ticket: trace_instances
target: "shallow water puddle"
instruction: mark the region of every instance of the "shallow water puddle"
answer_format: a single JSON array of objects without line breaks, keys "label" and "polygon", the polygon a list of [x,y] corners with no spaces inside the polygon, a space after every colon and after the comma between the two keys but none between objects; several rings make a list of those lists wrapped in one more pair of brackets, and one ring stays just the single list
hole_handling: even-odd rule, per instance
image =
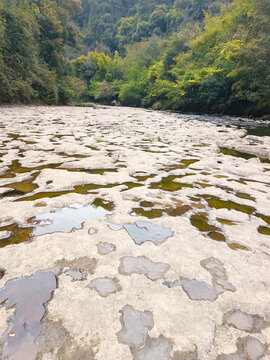
[{"label": "shallow water puddle", "polygon": [[148,179],[153,178],[157,175],[155,174],[148,174],[144,172],[137,172],[139,173],[135,173],[131,175],[131,176],[135,178],[139,181],[146,181]]},{"label": "shallow water puddle", "polygon": [[260,234],[266,235],[270,236],[270,228],[268,227],[263,226],[259,226],[258,231]]},{"label": "shallow water puddle", "polygon": [[[41,170],[48,169],[54,169],[65,170],[71,172],[83,172],[91,174],[97,174],[102,175],[106,172],[118,172],[118,168],[98,168],[94,169],[80,168],[74,168],[60,167],[63,163],[41,165],[39,166],[30,168],[26,167],[22,167],[19,161],[15,159],[12,164],[8,166],[9,169],[0,175],[0,178],[13,178],[17,176],[15,174],[31,173],[33,171],[37,171],[32,174],[30,178],[19,182],[15,182],[4,185],[3,187],[12,188],[13,190],[8,191],[1,195],[0,197],[18,196],[22,196],[26,194],[30,193],[38,188],[38,184],[33,184],[34,181],[40,173]],[[120,185],[126,185],[128,189],[138,186],[143,186],[136,183],[125,183],[121,184],[115,183],[117,184],[106,184],[104,185],[94,184],[76,185],[73,189],[64,191],[48,192],[46,197],[46,192],[39,193],[28,197],[15,200],[16,201],[30,201],[47,197],[55,197],[74,192],[81,194],[84,194],[91,190],[102,188],[108,188]]]},{"label": "shallow water puddle", "polygon": [[36,217],[30,218],[26,221],[32,226],[20,226],[16,223],[8,224],[0,227],[0,234],[4,234],[3,238],[0,238],[0,247],[2,247],[13,244],[17,244],[29,241],[33,236],[37,236],[59,232],[69,232],[75,229],[81,229],[85,221],[102,217],[111,213],[115,205],[111,201],[107,201],[103,199],[98,198],[90,204],[85,206],[76,202],[57,211],[51,211],[39,214]]},{"label": "shallow water puddle", "polygon": [[39,171],[32,174],[31,174],[30,178],[19,182],[15,182],[4,185],[3,187],[12,189],[14,190],[9,190],[0,195],[0,199],[2,197],[18,196],[21,196],[30,193],[35,190],[39,187],[38,185],[33,183],[36,179],[40,173]]},{"label": "shallow water puddle", "polygon": [[166,263],[157,262],[153,262],[148,258],[144,256],[136,257],[132,257],[128,256],[120,259],[120,264],[118,270],[121,275],[129,276],[133,274],[142,274],[151,280],[155,281],[163,277],[170,267],[170,265]]},{"label": "shallow water puddle", "polygon": [[270,225],[270,216],[264,215],[260,213],[256,213],[255,216],[262,219],[263,221]]},{"label": "shallow water puddle", "polygon": [[247,129],[247,133],[248,135],[261,136],[270,136],[270,127],[269,125],[259,126],[258,125]]},{"label": "shallow water puddle", "polygon": [[123,183],[116,183],[102,184],[88,183],[90,184],[77,185],[73,186],[73,188],[69,190],[57,191],[40,192],[29,196],[19,198],[13,201],[16,201],[14,202],[27,201],[31,201],[38,200],[46,198],[53,198],[68,194],[74,193],[83,195],[84,194],[89,194],[89,192],[95,190],[100,189],[113,188],[119,186],[124,186],[126,187],[120,191],[123,192],[129,190],[133,188],[144,186],[144,185],[140,183],[130,182],[125,182]]},{"label": "shallow water puddle", "polygon": [[202,300],[206,300],[213,301],[217,300],[218,296],[222,294],[227,291],[235,292],[236,288],[228,281],[227,273],[225,268],[223,264],[219,259],[212,257],[200,261],[200,265],[209,272],[212,277],[212,286],[200,281],[187,279],[186,278],[178,280],[172,282],[166,281],[162,284],[170,288],[181,286],[187,294],[191,300],[201,301]]},{"label": "shallow water puddle", "polygon": [[216,220],[220,223],[224,225],[234,226],[239,224],[239,221],[238,223],[236,222],[231,221],[231,220],[220,218],[216,218]]},{"label": "shallow water puddle", "polygon": [[[32,234],[33,236],[37,236],[59,232],[70,232],[74,229],[81,229],[85,221],[92,219],[103,217],[108,214],[111,214],[111,212],[103,208],[101,205],[95,206],[94,203],[89,205],[84,206],[78,203],[75,203],[54,212],[47,212],[42,214],[38,214],[34,219],[34,222],[36,225]],[[45,223],[43,226],[43,221]]]},{"label": "shallow water puddle", "polygon": [[192,215],[190,219],[192,225],[198,229],[199,231],[204,232],[216,231],[220,231],[221,229],[215,226],[209,224],[208,221],[209,220],[207,216],[203,214],[194,214],[196,215]]},{"label": "shallow water puddle", "polygon": [[263,359],[264,355],[266,352],[268,348],[268,344],[267,343],[263,343],[256,338],[251,336],[249,336],[242,338],[238,338],[236,344],[234,344],[234,348],[238,349],[233,353],[222,354],[217,357],[217,360],[256,360]]},{"label": "shallow water puddle", "polygon": [[220,152],[225,155],[231,155],[229,156],[244,158],[242,159],[248,160],[252,158],[256,158],[258,156],[251,154],[247,153],[238,151],[233,149],[222,147],[220,147]]},{"label": "shallow water puddle", "polygon": [[16,223],[12,223],[12,224],[5,226],[0,227],[0,235],[4,233],[5,234],[4,236],[0,238],[0,248],[9,245],[14,244],[18,244],[23,242],[27,242],[31,237],[33,229],[33,227],[21,227]]},{"label": "shallow water puddle", "polygon": [[142,216],[146,217],[150,219],[158,218],[166,214],[169,216],[175,217],[177,216],[181,216],[192,209],[192,207],[188,205],[183,205],[182,201],[178,206],[169,205],[165,205],[165,207],[160,208],[156,208],[153,206],[158,205],[164,205],[161,203],[156,204],[151,202],[146,201],[142,201],[139,203],[140,207],[136,207],[132,208],[132,210],[131,215],[135,215]]},{"label": "shallow water puddle", "polygon": [[258,158],[261,162],[262,163],[270,163],[270,161],[268,158],[256,156],[256,155],[248,153],[238,151],[234,149],[224,148],[221,147],[219,151],[225,155],[231,155],[229,156],[244,158],[242,159],[248,160],[252,158]]},{"label": "shallow water puddle", "polygon": [[40,165],[35,167],[23,167],[18,160],[14,160],[11,165],[8,165],[9,170],[5,172],[1,176],[1,177],[8,173],[17,174],[28,173],[34,171],[39,171],[45,169],[53,169],[57,168],[63,164],[61,163],[56,163]]},{"label": "shallow water puddle", "polygon": [[153,182],[150,184],[150,188],[153,189],[159,189],[167,191],[175,191],[179,190],[183,188],[193,188],[193,185],[188,183],[182,183],[173,181],[176,179],[180,179],[186,176],[193,175],[195,174],[186,174],[184,175],[170,175],[166,177],[163,177],[161,181],[159,182]]},{"label": "shallow water puddle", "polygon": [[47,198],[53,198],[68,194],[69,194],[75,191],[73,190],[63,190],[65,191],[60,191],[44,192],[40,192],[26,197],[22,197],[15,200],[14,201],[14,202],[27,201],[33,201],[42,199]]},{"label": "shallow water puddle", "polygon": [[97,278],[91,281],[87,286],[89,289],[97,291],[100,296],[103,297],[108,297],[108,296],[117,292],[121,290],[121,287],[117,278],[111,278],[105,277],[107,278]]},{"label": "shallow water puddle", "polygon": [[134,347],[139,346],[139,347],[143,346],[146,340],[148,331],[154,326],[153,317],[152,313],[148,311],[142,312],[135,309],[130,305],[126,305],[121,312],[121,317],[120,322],[121,320],[122,329],[117,333],[118,341],[121,343]]},{"label": "shallow water puddle", "polygon": [[81,172],[98,175],[102,175],[106,172],[114,173],[119,171],[118,170],[117,168],[96,168],[90,169],[84,168],[60,167],[59,170],[65,170],[71,172]]},{"label": "shallow water puddle", "polygon": [[[220,242],[226,242],[227,246],[233,250],[245,250],[245,251],[249,250],[247,247],[241,244],[236,242],[232,243],[227,242],[227,240],[224,234],[223,233],[221,228],[215,226],[208,223],[209,220],[207,216],[207,213],[199,213],[192,215],[190,219],[191,224],[195,227],[200,231],[204,233],[205,231],[207,237],[211,238],[213,240]],[[226,219],[218,218],[215,219],[221,224],[224,225],[238,225],[238,224]]]},{"label": "shallow water puddle", "polygon": [[162,164],[162,167],[158,170],[162,170],[167,172],[180,169],[185,169],[191,165],[195,163],[201,161],[198,159],[184,159],[179,162],[180,163],[172,164]]},{"label": "shallow water puddle", "polygon": [[202,232],[206,232],[208,237],[209,237],[213,240],[217,241],[226,242],[226,239],[222,232],[222,229],[213,225],[208,224],[209,219],[205,213],[201,213],[203,214],[195,214],[191,216],[190,221],[192,225]]},{"label": "shallow water puddle", "polygon": [[35,273],[32,277],[13,280],[9,281],[6,285],[0,292],[0,303],[4,303],[10,307],[16,306],[16,311],[10,322],[9,327],[4,335],[5,343],[2,352],[3,359],[21,360],[23,359],[32,360],[36,359],[38,351],[35,341],[41,330],[41,321],[45,313],[45,309],[44,305],[52,298],[52,292],[57,288],[56,278],[54,273],[50,271],[41,271]]},{"label": "shallow water puddle", "polygon": [[227,312],[223,316],[223,323],[227,325],[228,326],[235,328],[239,330],[251,333],[261,333],[262,330],[270,326],[269,322],[265,321],[265,319],[258,314],[250,314],[242,311],[238,309]]},{"label": "shallow water puddle", "polygon": [[229,201],[221,200],[219,197],[211,195],[196,195],[198,196],[204,199],[205,199],[208,204],[209,207],[217,209],[226,209],[231,210],[233,209],[237,211],[245,213],[249,215],[253,214],[256,210],[255,208],[247,205],[235,203],[235,202],[228,200]]},{"label": "shallow water puddle", "polygon": [[147,222],[137,222],[134,224],[124,224],[125,229],[132,238],[137,245],[141,245],[148,241],[152,242],[156,245],[159,245],[165,241],[170,237],[174,234],[173,233],[169,228],[163,227]]},{"label": "shallow water puddle", "polygon": [[64,152],[57,152],[57,155],[64,157],[70,158],[74,158],[81,159],[90,157],[90,155],[75,154],[71,154]]}]

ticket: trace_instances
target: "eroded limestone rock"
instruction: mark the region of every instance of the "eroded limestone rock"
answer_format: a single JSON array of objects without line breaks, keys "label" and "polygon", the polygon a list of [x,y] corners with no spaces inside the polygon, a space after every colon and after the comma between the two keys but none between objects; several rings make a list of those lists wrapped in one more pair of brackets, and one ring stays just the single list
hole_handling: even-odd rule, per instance
[{"label": "eroded limestone rock", "polygon": [[249,336],[247,337],[238,339],[236,346],[237,346],[237,350],[235,353],[229,354],[222,354],[217,357],[217,360],[258,360],[262,358],[265,353],[267,349],[267,345],[262,343],[257,339],[253,337]]},{"label": "eroded limestone rock", "polygon": [[46,318],[42,322],[42,330],[36,341],[36,343],[38,350],[38,355],[36,360],[41,360],[45,358],[47,359],[47,356],[51,357],[51,354],[55,354],[55,359],[60,360],[95,360],[97,354],[99,350],[100,341],[99,337],[91,339],[91,342],[87,341],[87,344],[77,343],[72,336],[63,325],[63,321],[61,320],[53,321]]},{"label": "eroded limestone rock", "polygon": [[88,234],[91,235],[93,235],[97,233],[98,231],[98,230],[92,227],[88,230]]},{"label": "eroded limestone rock", "polygon": [[73,280],[71,281],[82,281],[87,279],[87,273],[81,269],[79,270],[69,270],[65,272],[66,275],[72,277]]},{"label": "eroded limestone rock", "polygon": [[143,346],[145,343],[148,331],[154,326],[153,318],[152,313],[148,311],[142,312],[135,310],[132,306],[126,305],[122,310],[122,314],[120,320],[122,324],[122,330],[117,334],[119,342],[131,346]]},{"label": "eroded limestone rock", "polygon": [[153,281],[157,280],[163,277],[170,267],[170,265],[165,263],[157,262],[158,263],[153,262],[145,256],[139,257],[124,257],[120,259],[119,273],[123,275],[140,274],[144,275]]},{"label": "eroded limestone rock", "polygon": [[216,290],[212,287],[203,282],[201,282],[194,280],[184,279],[182,280],[177,280],[173,282],[167,281],[166,280],[163,284],[170,288],[181,286],[183,289],[187,294],[191,300],[204,300],[215,301],[218,297]]},{"label": "eroded limestone rock", "polygon": [[219,259],[212,257],[205,259],[200,262],[201,266],[204,268],[211,274],[213,287],[214,287],[218,294],[222,294],[226,291],[232,291],[232,292],[236,291],[236,288],[230,283],[228,281],[226,270],[223,264]]},{"label": "eroded limestone rock", "polygon": [[192,300],[205,300],[214,301],[217,299],[218,295],[215,289],[205,283],[194,280],[190,280],[186,279],[181,281],[181,284],[184,290]]},{"label": "eroded limestone rock", "polygon": [[116,250],[116,246],[114,244],[105,242],[99,242],[97,245],[97,249],[99,254],[102,255],[106,255],[112,252],[115,252]]},{"label": "eroded limestone rock", "polygon": [[152,339],[148,337],[147,337],[144,348],[139,349],[141,348],[136,348],[133,352],[133,356],[134,360],[172,360],[170,353],[173,349],[173,346],[171,341],[162,336],[160,336],[160,337],[156,339]]},{"label": "eroded limestone rock", "polygon": [[2,279],[5,273],[5,269],[2,267],[0,267],[0,279]]},{"label": "eroded limestone rock", "polygon": [[167,281],[163,283],[170,288],[178,286],[182,286],[184,290],[192,300],[204,300],[215,301],[218,297],[218,296],[226,291],[236,291],[236,288],[230,283],[228,281],[226,270],[223,264],[219,259],[211,257],[203,260],[200,263],[202,267],[203,267],[211,274],[213,287],[210,286],[204,282],[200,282],[196,280],[184,279],[177,280],[173,282]]},{"label": "eroded limestone rock", "polygon": [[107,297],[112,294],[115,293],[121,289],[121,288],[119,284],[118,279],[114,278],[115,279],[107,278],[98,278],[93,280],[86,286],[88,287],[92,290],[96,290],[99,294],[99,295],[103,297]]},{"label": "eroded limestone rock", "polygon": [[266,345],[261,343],[258,339],[251,337],[247,337],[243,345],[243,349],[244,351],[247,355],[250,360],[259,360],[264,354],[266,350]]},{"label": "eroded limestone rock", "polygon": [[72,271],[78,271],[86,275],[87,277],[87,274],[94,274],[97,264],[97,260],[94,258],[90,258],[86,256],[78,258],[77,258],[73,260],[68,260],[64,259],[58,260],[55,264],[55,266],[60,268],[60,273],[62,273],[65,268],[67,268]]},{"label": "eroded limestone rock", "polygon": [[159,226],[148,222],[137,222],[134,224],[125,224],[124,227],[129,234],[137,245],[141,245],[148,241],[152,242],[156,245],[159,245],[165,241],[174,234],[172,232],[169,228]]},{"label": "eroded limestone rock", "polygon": [[261,316],[257,315],[252,315],[247,313],[240,310],[233,310],[231,311],[226,313],[223,317],[223,323],[229,326],[231,326],[243,331],[251,333],[259,333],[265,328],[269,326],[270,324],[265,321]]}]

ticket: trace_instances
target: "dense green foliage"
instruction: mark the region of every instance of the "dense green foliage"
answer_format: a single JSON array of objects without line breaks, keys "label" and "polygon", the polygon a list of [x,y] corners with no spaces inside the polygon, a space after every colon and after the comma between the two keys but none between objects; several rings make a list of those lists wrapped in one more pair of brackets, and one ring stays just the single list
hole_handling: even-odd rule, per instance
[{"label": "dense green foliage", "polygon": [[[132,106],[152,107],[156,109],[171,109],[180,111],[256,115],[270,114],[270,0],[196,0],[34,0],[1,0],[0,5],[0,102],[29,101],[38,100],[49,104],[94,101],[109,104],[113,101]],[[68,56],[73,57],[77,54],[74,60],[68,61]]]},{"label": "dense green foliage", "polygon": [[144,40],[155,35],[162,37],[177,31],[188,22],[193,21],[204,21],[204,10],[214,15],[219,13],[221,4],[228,3],[232,0],[110,0],[82,0],[82,12],[75,19],[85,35],[84,44],[84,48],[91,50],[100,50],[104,51],[108,54],[113,54],[117,49],[122,56],[125,52],[125,46]]},{"label": "dense green foliage", "polygon": [[[223,113],[251,115],[262,115],[270,112],[270,29],[269,25],[270,17],[270,0],[234,0],[232,4],[222,8],[221,14],[215,16],[205,12],[203,26],[193,19],[201,19],[201,11],[197,3],[193,12],[189,10],[196,1],[188,1],[180,0],[175,2],[171,10],[166,12],[166,18],[171,11],[176,9],[176,3],[186,13],[184,25],[179,24],[176,31],[168,32],[166,37],[153,35],[148,39],[132,44],[136,39],[129,39],[130,44],[125,46],[125,57],[120,57],[117,51],[113,58],[90,51],[87,56],[81,57],[72,61],[77,76],[89,83],[88,97],[97,101],[106,102],[117,100],[126,105],[152,107],[158,109],[170,109],[193,112]],[[116,38],[120,39],[122,24],[130,18],[125,18],[120,21]],[[165,9],[165,5],[159,5],[154,9],[154,13],[159,9]],[[206,1],[208,8],[218,3]],[[149,19],[153,17],[152,7]],[[140,8],[138,3],[136,18]],[[152,5],[153,1],[144,2]],[[185,3],[190,6],[184,8]]]},{"label": "dense green foliage", "polygon": [[80,10],[80,0],[1,0],[0,5],[0,102],[40,100],[49,104],[60,102],[65,103],[69,102],[74,92],[74,85],[80,86],[78,79],[75,84],[71,80],[72,70],[65,57],[64,45],[68,44],[74,47],[79,39],[79,31],[70,18],[75,12]]}]

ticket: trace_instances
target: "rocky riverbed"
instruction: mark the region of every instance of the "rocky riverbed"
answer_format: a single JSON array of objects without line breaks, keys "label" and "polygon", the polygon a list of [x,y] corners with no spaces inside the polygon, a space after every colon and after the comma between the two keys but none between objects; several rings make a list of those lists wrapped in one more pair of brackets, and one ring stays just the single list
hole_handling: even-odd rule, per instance
[{"label": "rocky riverbed", "polygon": [[8,106],[0,108],[0,301],[1,359],[24,360],[193,360],[245,360],[270,359],[270,136],[259,137],[229,122],[202,121],[198,118],[140,109],[109,107],[84,108],[76,107]]}]

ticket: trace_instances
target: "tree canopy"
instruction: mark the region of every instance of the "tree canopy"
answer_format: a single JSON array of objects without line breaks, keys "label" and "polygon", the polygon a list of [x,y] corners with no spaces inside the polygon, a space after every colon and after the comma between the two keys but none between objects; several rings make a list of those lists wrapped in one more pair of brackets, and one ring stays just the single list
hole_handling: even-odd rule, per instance
[{"label": "tree canopy", "polygon": [[125,105],[205,113],[221,113],[259,116],[270,113],[270,4],[268,0],[95,0],[3,0],[0,4],[0,102],[26,101],[41,101],[47,104],[96,101],[109,104],[114,100]]}]

